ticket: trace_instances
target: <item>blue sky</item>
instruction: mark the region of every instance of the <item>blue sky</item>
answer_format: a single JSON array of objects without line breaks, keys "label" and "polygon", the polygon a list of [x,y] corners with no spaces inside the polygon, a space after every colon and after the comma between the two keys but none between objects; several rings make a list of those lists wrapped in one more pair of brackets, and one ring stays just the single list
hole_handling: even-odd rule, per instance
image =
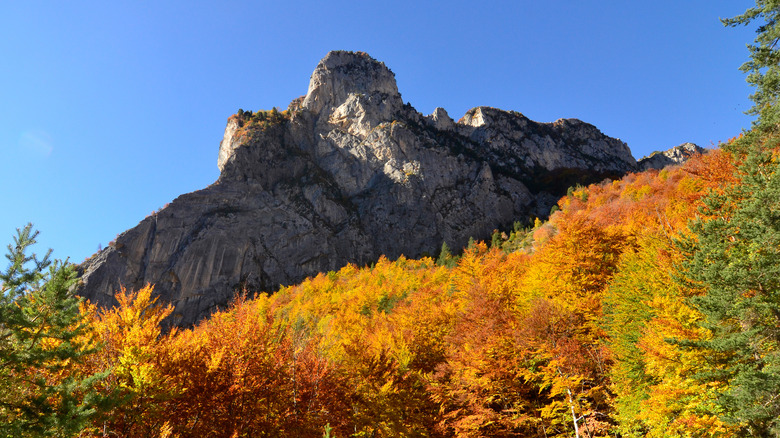
[{"label": "blue sky", "polygon": [[14,229],[32,221],[41,232],[39,250],[54,248],[54,256],[78,263],[178,195],[205,187],[218,178],[217,153],[227,118],[239,108],[252,110],[282,107],[306,92],[311,71],[329,50],[363,50],[394,70],[402,98],[427,115],[440,105],[456,120],[472,107],[484,105],[519,111],[535,121],[549,122],[561,118],[577,118],[595,125],[605,134],[626,140],[636,158],[689,141],[706,147],[736,135],[749,126],[750,90],[738,68],[749,56],[745,46],[754,39],[754,28],[724,29],[718,19],[740,14],[754,3],[747,0],[678,0],[645,2],[603,0],[395,2],[275,1],[46,2],[33,0],[0,4],[0,197],[4,210],[0,218],[0,242],[10,242]]}]

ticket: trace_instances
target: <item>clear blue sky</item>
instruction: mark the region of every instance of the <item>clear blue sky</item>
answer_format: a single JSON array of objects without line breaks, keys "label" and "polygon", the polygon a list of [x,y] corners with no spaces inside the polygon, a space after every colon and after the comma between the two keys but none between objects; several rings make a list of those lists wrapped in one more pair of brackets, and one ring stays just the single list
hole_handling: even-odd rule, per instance
[{"label": "clear blue sky", "polygon": [[738,68],[748,57],[745,45],[755,37],[753,28],[725,29],[718,20],[741,13],[754,3],[740,0],[681,0],[643,1],[589,0],[452,2],[400,1],[387,2],[300,1],[97,1],[49,2],[30,0],[0,4],[0,202],[0,243],[10,242],[14,229],[32,221],[41,232],[39,250],[54,248],[54,256],[79,262],[178,195],[205,187],[217,179],[217,152],[227,118],[239,108],[252,110],[282,107],[306,92],[311,71],[329,50],[363,50],[394,70],[402,97],[425,115],[440,105],[456,120],[472,107],[484,105],[519,111],[532,119],[547,122],[562,118],[579,118],[628,143],[636,158],[689,141],[706,147],[736,135],[749,126],[750,90]]}]

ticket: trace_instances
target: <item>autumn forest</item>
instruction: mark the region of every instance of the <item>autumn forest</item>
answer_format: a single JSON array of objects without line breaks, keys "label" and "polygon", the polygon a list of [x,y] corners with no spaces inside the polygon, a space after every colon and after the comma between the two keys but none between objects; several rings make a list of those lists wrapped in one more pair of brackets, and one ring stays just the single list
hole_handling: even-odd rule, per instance
[{"label": "autumn forest", "polygon": [[164,322],[173,309],[156,301],[153,286],[117,292],[118,306],[107,310],[78,300],[67,292],[77,279],[73,266],[26,255],[37,234],[29,227],[22,229],[9,249],[9,268],[1,273],[0,354],[0,432],[3,436],[240,437],[273,436],[334,437],[553,437],[780,436],[780,135],[778,131],[778,52],[780,1],[757,2],[757,7],[725,24],[738,25],[765,18],[747,71],[756,88],[755,127],[682,165],[571,188],[547,220],[495,234],[491,243],[475,242],[461,250],[444,247],[436,258],[380,260],[369,266],[349,265],[268,294],[241,293],[230,306],[190,329],[172,329]]}]

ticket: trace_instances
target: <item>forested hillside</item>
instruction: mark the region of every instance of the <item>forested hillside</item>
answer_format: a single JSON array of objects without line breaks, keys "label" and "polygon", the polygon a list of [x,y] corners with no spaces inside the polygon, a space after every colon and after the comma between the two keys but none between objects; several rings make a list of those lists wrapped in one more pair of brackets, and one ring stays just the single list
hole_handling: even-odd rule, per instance
[{"label": "forested hillside", "polygon": [[759,117],[752,130],[680,166],[629,174],[622,179],[571,188],[547,221],[495,235],[490,244],[475,242],[454,256],[445,244],[438,258],[379,260],[371,266],[346,266],[268,295],[244,296],[192,329],[164,331],[161,324],[173,309],[156,303],[152,286],[117,294],[119,305],[109,310],[78,302],[68,293],[75,278],[72,267],[55,263],[47,275],[48,260],[25,256],[36,235],[27,226],[9,248],[10,267],[2,274],[0,325],[0,433],[8,436],[253,437],[257,436],[354,437],[436,436],[601,437],[780,436],[780,144],[777,129],[777,19],[780,2],[769,1],[726,24],[766,19],[747,69],[757,87],[755,112]]},{"label": "forested hillside", "polygon": [[[766,150],[759,164],[753,152],[743,156],[740,139],[676,168],[632,174],[620,180],[571,189],[549,221],[494,239],[492,247],[477,242],[456,258],[445,253],[438,259],[379,261],[372,267],[347,266],[269,295],[241,299],[193,329],[162,334],[160,323],[171,310],[154,304],[151,287],[121,295],[120,306],[110,311],[83,306],[88,323],[82,344],[98,343],[102,348],[69,372],[82,377],[109,372],[92,390],[117,398],[115,406],[91,418],[95,437],[108,430],[121,436],[252,436],[264,435],[345,436],[648,436],[685,435],[691,431],[710,436],[748,434],[777,427],[777,367],[777,291],[771,222],[764,222],[770,187],[775,181],[775,150]],[[46,381],[56,382],[64,376],[52,371]],[[43,364],[34,372],[49,373]]]}]

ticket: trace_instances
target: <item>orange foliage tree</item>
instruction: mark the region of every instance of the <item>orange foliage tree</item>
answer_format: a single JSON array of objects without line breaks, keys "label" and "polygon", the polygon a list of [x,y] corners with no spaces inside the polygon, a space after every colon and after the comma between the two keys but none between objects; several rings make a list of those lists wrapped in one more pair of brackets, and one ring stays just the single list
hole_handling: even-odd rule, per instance
[{"label": "orange foliage tree", "polygon": [[713,435],[730,433],[730,429],[708,413],[720,387],[697,385],[690,377],[706,358],[668,339],[693,340],[706,336],[695,326],[698,315],[685,298],[699,292],[682,287],[670,274],[680,256],[670,241],[685,228],[705,190],[718,190],[734,171],[730,156],[715,150],[680,167],[628,175],[624,179],[572,189],[546,225],[538,221],[533,230],[513,233],[505,251],[479,243],[470,246],[457,261],[438,266],[432,259],[390,261],[383,257],[371,268],[346,267],[253,299],[239,298],[227,311],[219,312],[192,329],[163,333],[159,326],[171,309],[155,305],[151,288],[117,295],[120,305],[109,311],[88,310],[93,316],[92,329],[107,347],[91,364],[93,371],[113,370],[104,390],[124,393],[129,400],[95,425],[125,436],[260,436],[286,434],[309,436],[515,436],[539,437],[685,434],[686,428],[701,427]]}]

